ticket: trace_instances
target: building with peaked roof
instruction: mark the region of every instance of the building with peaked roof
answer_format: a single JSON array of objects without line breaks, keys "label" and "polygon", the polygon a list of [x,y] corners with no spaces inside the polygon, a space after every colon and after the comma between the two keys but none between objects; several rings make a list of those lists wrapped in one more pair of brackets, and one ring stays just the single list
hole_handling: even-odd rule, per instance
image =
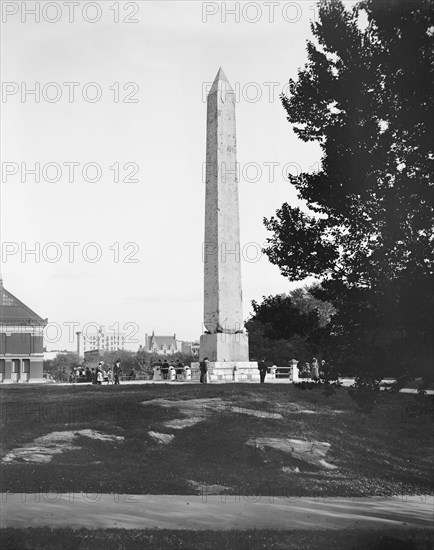
[{"label": "building with peaked roof", "polygon": [[182,342],[176,339],[176,334],[169,336],[156,336],[153,331],[152,335],[148,336],[148,334],[145,335],[145,351],[162,355],[172,355],[178,352],[182,352]]},{"label": "building with peaked roof", "polygon": [[3,287],[3,282],[0,278],[0,381],[4,383],[35,382],[43,382],[43,331],[49,319],[43,319],[27,306]]}]

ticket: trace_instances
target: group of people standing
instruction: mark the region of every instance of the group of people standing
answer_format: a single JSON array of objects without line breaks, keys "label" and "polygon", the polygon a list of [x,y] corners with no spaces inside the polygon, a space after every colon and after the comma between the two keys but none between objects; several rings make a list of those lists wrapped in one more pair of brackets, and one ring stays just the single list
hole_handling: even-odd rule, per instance
[{"label": "group of people standing", "polygon": [[[122,374],[121,361],[117,360],[112,368],[105,369],[104,361],[101,360],[96,368],[91,369],[87,366],[85,370],[80,370],[79,379],[71,373],[70,382],[83,381],[84,377],[86,382],[90,382],[97,385],[102,385],[102,383],[120,385],[120,378]],[[323,373],[325,366],[325,361],[321,360],[321,372],[318,360],[314,357],[311,364],[307,363],[303,364],[299,370],[299,374],[300,378],[309,378],[313,380],[319,380]],[[174,364],[171,360],[170,364],[166,359],[160,365],[163,379],[167,380],[169,376],[169,371],[170,367],[174,368],[177,375],[182,375],[184,371],[184,365],[178,358]],[[205,357],[200,363],[200,383],[208,383],[209,358]],[[258,368],[260,376],[260,383],[264,383],[268,368],[264,357],[258,364]],[[135,378],[133,370],[130,379]]]},{"label": "group of people standing", "polygon": [[184,370],[184,365],[178,358],[174,364],[172,360],[169,364],[166,358],[163,363],[160,364],[162,376],[164,380],[167,380],[169,376],[169,371],[170,367],[174,368],[177,376],[183,374]]},{"label": "group of people standing", "polygon": [[[305,363],[299,370],[299,374],[300,378],[309,378],[312,380],[319,380],[323,374],[325,367],[325,360],[321,360],[321,372],[320,370],[320,366],[317,358],[313,357],[311,365],[310,363]],[[266,374],[268,368],[264,357],[258,364],[258,368],[260,375],[260,382],[264,384]]]},{"label": "group of people standing", "polygon": [[97,368],[91,370],[94,371],[93,376],[92,383],[100,385],[104,382],[108,385],[109,384],[120,385],[120,378],[122,371],[120,360],[117,360],[114,365],[113,369],[109,368],[106,371],[104,361],[100,361]]},{"label": "group of people standing", "polygon": [[314,357],[311,364],[307,362],[301,366],[299,373],[300,378],[309,378],[312,380],[319,380],[323,374],[325,367],[325,360],[321,360],[321,371],[320,369],[320,365],[317,358]]},{"label": "group of people standing", "polygon": [[[300,374],[302,378],[303,377],[309,377],[313,380],[319,380],[320,376],[319,364],[317,359],[313,358],[311,367],[307,362],[302,369]],[[205,357],[203,361],[200,362],[200,383],[208,383],[208,372],[209,362],[208,357]],[[258,362],[258,368],[260,376],[260,383],[264,383],[268,368],[264,357],[262,360]],[[323,368],[325,363],[323,359],[322,364]],[[303,372],[309,375],[307,376],[305,375],[303,376]]]},{"label": "group of people standing", "polygon": [[120,384],[120,377],[122,373],[121,363],[118,359],[112,368],[106,369],[104,361],[100,361],[96,368],[92,367],[91,370],[88,365],[85,369],[79,371],[79,376],[71,374],[70,377],[70,382],[75,382],[79,381],[91,382],[92,384],[101,385],[104,383],[109,384]]}]

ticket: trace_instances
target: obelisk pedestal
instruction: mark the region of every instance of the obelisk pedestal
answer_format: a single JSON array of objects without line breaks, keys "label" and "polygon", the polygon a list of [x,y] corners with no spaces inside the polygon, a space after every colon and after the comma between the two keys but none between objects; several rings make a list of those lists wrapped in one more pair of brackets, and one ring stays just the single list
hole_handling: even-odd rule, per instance
[{"label": "obelisk pedestal", "polygon": [[222,69],[220,68],[209,92],[207,100],[206,188],[205,211],[205,239],[203,249],[204,273],[204,323],[206,331],[201,337],[199,359],[209,358],[209,381],[259,380],[257,364],[249,361],[248,337],[244,330],[242,301],[239,213],[236,149],[235,94]]},{"label": "obelisk pedestal", "polygon": [[228,361],[245,362],[249,360],[248,338],[246,333],[228,334],[230,333],[216,333],[212,334],[205,334],[200,337],[200,354],[199,359],[202,360],[207,356],[210,362],[224,361]]}]

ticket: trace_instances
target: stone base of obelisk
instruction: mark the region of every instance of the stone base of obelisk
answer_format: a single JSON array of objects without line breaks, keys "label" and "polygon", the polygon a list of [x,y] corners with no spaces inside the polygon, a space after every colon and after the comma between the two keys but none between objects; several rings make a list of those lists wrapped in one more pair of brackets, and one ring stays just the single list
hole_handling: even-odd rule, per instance
[{"label": "stone base of obelisk", "polygon": [[[260,377],[257,363],[249,361],[248,335],[244,333],[231,334],[225,333],[203,334],[200,339],[200,349],[199,358],[201,362],[207,356],[209,361],[207,380],[209,382],[260,382]],[[192,380],[200,380],[200,375],[199,362],[191,363],[191,368]]]},{"label": "stone base of obelisk", "polygon": [[[207,381],[209,383],[218,382],[216,383],[256,382],[260,382],[260,377],[257,362],[210,362],[208,366]],[[191,380],[196,381],[200,380],[200,373],[199,362],[191,363]]]},{"label": "stone base of obelisk", "polygon": [[231,361],[242,362],[249,362],[249,352],[248,337],[246,333],[238,333],[234,334],[226,333],[216,333],[212,334],[203,334],[200,338],[200,342],[199,361],[203,361],[206,356],[210,362],[227,362]]}]

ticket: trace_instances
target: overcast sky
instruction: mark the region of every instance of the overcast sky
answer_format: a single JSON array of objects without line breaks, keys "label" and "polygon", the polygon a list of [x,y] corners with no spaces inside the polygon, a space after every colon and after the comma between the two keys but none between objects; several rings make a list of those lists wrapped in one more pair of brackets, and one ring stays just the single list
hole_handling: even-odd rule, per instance
[{"label": "overcast sky", "polygon": [[[306,60],[306,41],[310,36],[309,22],[315,14],[313,1],[282,2],[274,7],[263,3],[238,3],[239,22],[223,9],[237,9],[235,2],[124,2],[100,1],[71,6],[64,2],[39,2],[40,23],[35,22],[35,15],[22,13],[21,2],[3,2],[2,66],[2,112],[2,170],[1,235],[3,243],[2,271],[5,287],[43,317],[64,328],[57,343],[54,328],[49,335],[48,349],[73,348],[65,323],[77,322],[77,330],[90,322],[127,327],[127,334],[138,328],[131,350],[143,343],[145,332],[172,334],[183,340],[198,339],[202,331],[203,295],[204,175],[206,124],[206,91],[221,65],[237,93],[237,137],[238,144],[241,244],[258,243],[246,249],[242,267],[244,314],[248,319],[252,299],[287,291],[298,285],[287,281],[265,257],[252,261],[268,236],[262,218],[272,216],[284,201],[297,205],[296,194],[282,174],[290,170],[314,167],[320,158],[318,146],[299,141],[292,132],[278,95]],[[23,183],[21,163],[28,169],[40,163],[40,182],[29,173]],[[32,94],[23,95],[40,82],[39,103]],[[38,258],[25,252],[39,246]],[[30,10],[36,3],[26,2]]]}]

